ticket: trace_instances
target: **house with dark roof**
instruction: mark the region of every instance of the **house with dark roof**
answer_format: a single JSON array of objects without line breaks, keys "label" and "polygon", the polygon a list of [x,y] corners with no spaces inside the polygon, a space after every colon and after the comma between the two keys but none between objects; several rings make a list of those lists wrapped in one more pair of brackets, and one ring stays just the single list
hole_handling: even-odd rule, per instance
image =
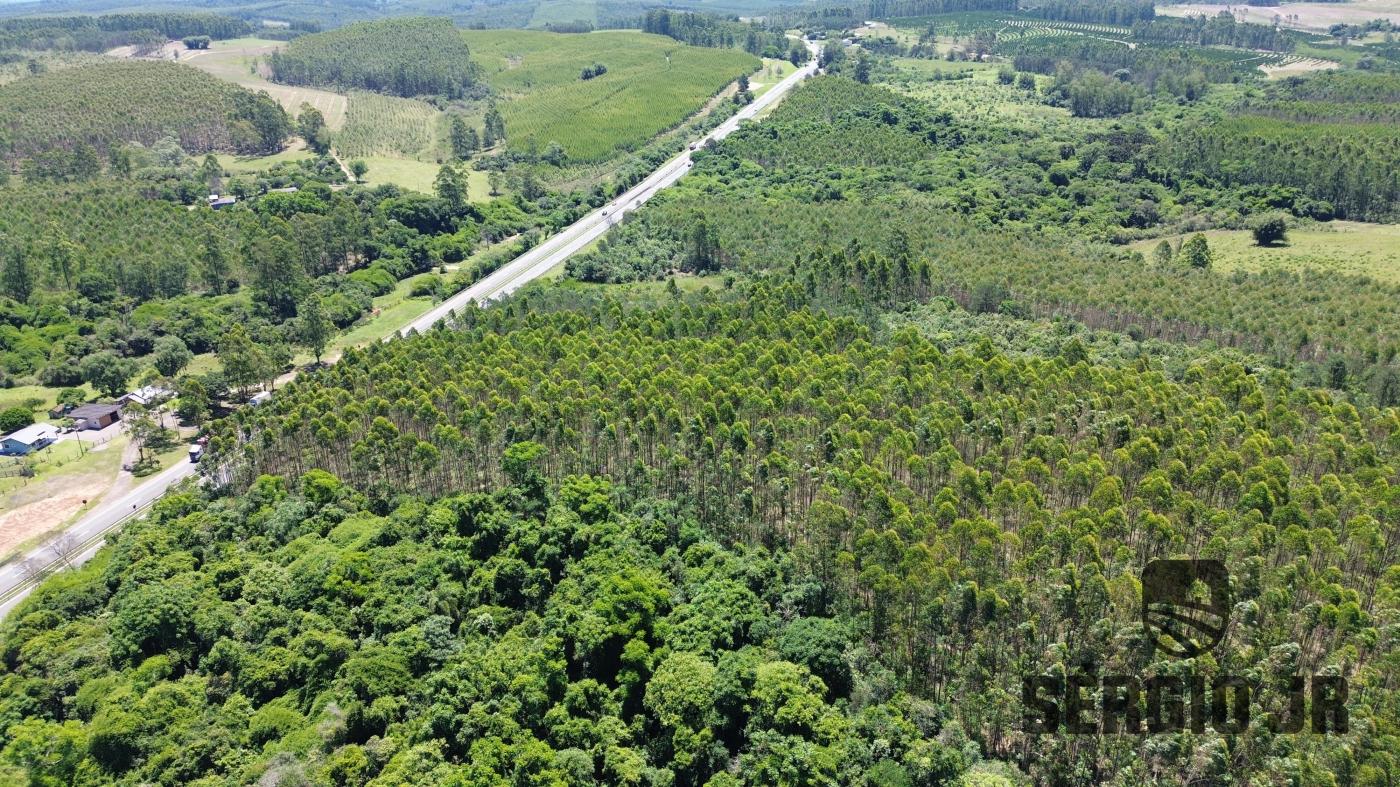
[{"label": "house with dark roof", "polygon": [[87,404],[75,408],[66,415],[74,421],[74,430],[95,430],[104,428],[120,420],[120,406],[113,404]]}]

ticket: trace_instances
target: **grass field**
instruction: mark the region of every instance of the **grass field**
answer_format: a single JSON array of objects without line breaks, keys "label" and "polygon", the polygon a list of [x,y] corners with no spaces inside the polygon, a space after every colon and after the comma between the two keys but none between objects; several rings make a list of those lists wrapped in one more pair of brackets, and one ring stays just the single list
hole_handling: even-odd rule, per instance
[{"label": "grass field", "polygon": [[284,45],[283,42],[253,38],[217,41],[207,50],[183,51],[178,61],[201,69],[213,75],[256,91],[265,90],[292,114],[298,112],[302,103],[310,104],[322,112],[330,129],[335,132],[344,125],[348,102],[345,95],[329,91],[310,88],[275,84],[269,81],[256,68],[257,59]]},{"label": "grass field", "polygon": [[573,22],[585,22],[596,25],[598,20],[596,0],[542,0],[536,7],[528,26],[532,28],[542,28],[550,24],[565,24]]},{"label": "grass field", "polygon": [[[1287,242],[1271,247],[1258,247],[1248,231],[1217,230],[1205,233],[1212,251],[1214,268],[1225,271],[1240,270],[1251,272],[1282,269],[1296,271],[1308,268],[1348,275],[1364,275],[1383,282],[1400,284],[1400,225],[1385,225],[1343,221],[1336,221],[1288,231]],[[1149,257],[1159,240],[1138,242],[1133,247]],[[1183,238],[1176,237],[1168,239],[1174,244]]]},{"label": "grass field", "polygon": [[[558,34],[535,31],[463,31],[474,58],[483,68],[485,81],[503,97],[499,105],[505,121],[508,144],[544,148],[551,142],[558,142],[572,159],[582,161],[600,160],[635,149],[659,133],[674,126],[702,107],[707,99],[743,73],[758,71],[762,61],[740,51],[691,47],[665,37],[635,32],[611,31],[588,34]],[[595,63],[606,65],[607,74],[584,81],[579,71]]]},{"label": "grass field", "polygon": [[[369,168],[364,182],[370,185],[390,183],[406,188],[426,193],[433,193],[433,183],[441,166],[434,162],[412,160],[400,158],[371,156],[363,158]],[[483,201],[489,198],[489,184],[486,173],[467,168],[470,201]]]},{"label": "grass field", "polygon": [[750,83],[751,89],[755,96],[760,96],[765,93],[784,78],[795,71],[796,67],[790,61],[779,59],[763,58],[761,71],[750,76]]},{"label": "grass field", "polygon": [[264,156],[239,156],[231,154],[218,154],[217,158],[224,170],[235,175],[261,172],[278,164],[313,158],[313,154],[307,150],[304,143],[298,139],[284,150],[275,154]]},{"label": "grass field", "polygon": [[[12,407],[23,406],[30,400],[41,400],[40,404],[35,410],[36,420],[47,421],[46,411],[55,407],[57,394],[60,389],[37,385],[25,385],[0,390],[0,410],[8,409]],[[89,398],[95,394],[85,382],[81,387]]]}]

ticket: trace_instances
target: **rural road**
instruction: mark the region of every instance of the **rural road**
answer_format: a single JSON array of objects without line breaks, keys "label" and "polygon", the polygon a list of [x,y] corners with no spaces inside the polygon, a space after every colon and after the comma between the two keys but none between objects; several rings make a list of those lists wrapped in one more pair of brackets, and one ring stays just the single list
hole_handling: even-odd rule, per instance
[{"label": "rural road", "polygon": [[[662,189],[679,180],[691,167],[690,149],[669,160],[641,182],[600,209],[595,210],[465,290],[454,295],[386,339],[391,340],[412,331],[424,332],[450,313],[472,302],[483,304],[505,296],[536,279],[606,232],[626,212],[636,209]],[[182,461],[142,483],[119,498],[99,506],[66,531],[23,557],[0,567],[0,619],[9,613],[35,586],[37,576],[86,562],[103,546],[106,534],[118,528],[125,520],[145,510],[171,486],[195,474],[196,463]],[[700,139],[699,143],[722,139],[779,99],[817,69],[817,45],[806,42],[814,58]]]}]

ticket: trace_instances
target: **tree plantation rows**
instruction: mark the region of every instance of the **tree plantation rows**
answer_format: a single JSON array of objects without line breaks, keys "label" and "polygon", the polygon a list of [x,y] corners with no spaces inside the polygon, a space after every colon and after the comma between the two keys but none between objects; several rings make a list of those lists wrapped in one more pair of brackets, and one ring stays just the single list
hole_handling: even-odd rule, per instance
[{"label": "tree plantation rows", "polygon": [[7,161],[68,155],[84,146],[104,158],[113,144],[135,141],[148,146],[165,136],[173,136],[188,152],[230,151],[254,155],[280,150],[291,130],[290,122],[279,104],[264,93],[256,94],[192,68],[164,62],[131,61],[95,64],[57,70],[0,86],[0,155]]},{"label": "tree plantation rows", "polygon": [[[914,331],[875,335],[854,321],[809,311],[798,287],[760,284],[733,300],[686,302],[646,309],[541,294],[495,310],[460,315],[461,328],[354,353],[331,369],[285,388],[271,404],[219,423],[210,447],[238,490],[265,472],[293,478],[317,468],[329,471],[384,505],[406,490],[433,497],[454,490],[489,490],[508,481],[519,441],[539,443],[538,467],[547,478],[600,474],[633,491],[679,502],[704,526],[731,541],[786,550],[841,615],[858,621],[868,649],[894,682],[932,700],[995,757],[1021,760],[1047,781],[1081,767],[1102,776],[1118,768],[1167,784],[1310,768],[1391,767],[1394,641],[1380,633],[1395,614],[1396,590],[1384,571],[1395,559],[1400,422],[1394,410],[1363,409],[1288,384],[1285,376],[1207,359],[1173,382],[1145,364],[1090,367],[1072,341],[1054,359],[1016,358],[992,350],[944,352]],[[1235,755],[1203,763],[1190,756],[1203,739],[1137,761],[1130,740],[1065,749],[1019,734],[1018,675],[1061,670],[1074,658],[1139,671],[1152,663],[1141,642],[1134,579],[1144,560],[1176,553],[1216,556],[1239,568],[1248,614],[1218,667],[1268,680],[1297,670],[1343,669],[1362,698],[1353,714],[1382,714],[1346,741],[1316,737],[1295,753],[1260,730],[1228,743]]]},{"label": "tree plantation rows", "polygon": [[461,97],[472,89],[477,80],[466,43],[449,19],[420,17],[358,23],[337,29],[296,38],[286,48],[272,52],[267,59],[274,81],[290,84],[376,91],[403,97],[438,94],[451,98]]},{"label": "tree plantation rows", "polygon": [[[969,127],[888,91],[829,76],[805,84],[762,124],[743,129],[698,158],[693,174],[590,251],[570,261],[569,275],[588,281],[628,281],[662,276],[669,270],[692,272],[783,270],[796,259],[796,271],[832,278],[838,287],[865,282],[852,265],[886,271],[882,289],[895,303],[949,294],[966,304],[979,285],[1000,285],[1021,309],[1068,316],[1097,327],[1178,341],[1209,341],[1262,354],[1277,364],[1305,363],[1314,382],[1326,385],[1325,367],[1337,360],[1348,366],[1351,382],[1389,405],[1400,401],[1400,314],[1395,287],[1319,273],[1226,274],[1182,264],[1157,264],[1076,238],[1103,227],[1109,237],[1130,227],[1151,227],[1170,219],[1228,221],[1285,205],[1301,214],[1321,209],[1287,188],[1208,192],[1196,183],[1170,183],[1164,166],[1161,185],[1140,176],[1155,156],[1176,154],[1181,145],[1159,145],[1142,129],[1066,137],[1052,131],[1031,142]],[[926,287],[895,270],[927,266]]]}]

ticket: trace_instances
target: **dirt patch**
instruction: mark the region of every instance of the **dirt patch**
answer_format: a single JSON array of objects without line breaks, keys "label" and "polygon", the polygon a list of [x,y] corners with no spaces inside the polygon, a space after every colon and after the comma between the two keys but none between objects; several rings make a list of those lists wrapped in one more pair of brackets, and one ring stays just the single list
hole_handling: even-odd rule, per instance
[{"label": "dirt patch", "polygon": [[1316,71],[1336,69],[1340,67],[1339,63],[1327,60],[1309,58],[1259,66],[1259,69],[1272,78],[1279,78]]},{"label": "dirt patch", "polygon": [[22,545],[59,527],[83,510],[85,501],[94,506],[113,480],[98,473],[83,476],[63,478],[60,483],[44,482],[14,493],[10,500],[16,507],[0,515],[0,558],[8,558]]}]

